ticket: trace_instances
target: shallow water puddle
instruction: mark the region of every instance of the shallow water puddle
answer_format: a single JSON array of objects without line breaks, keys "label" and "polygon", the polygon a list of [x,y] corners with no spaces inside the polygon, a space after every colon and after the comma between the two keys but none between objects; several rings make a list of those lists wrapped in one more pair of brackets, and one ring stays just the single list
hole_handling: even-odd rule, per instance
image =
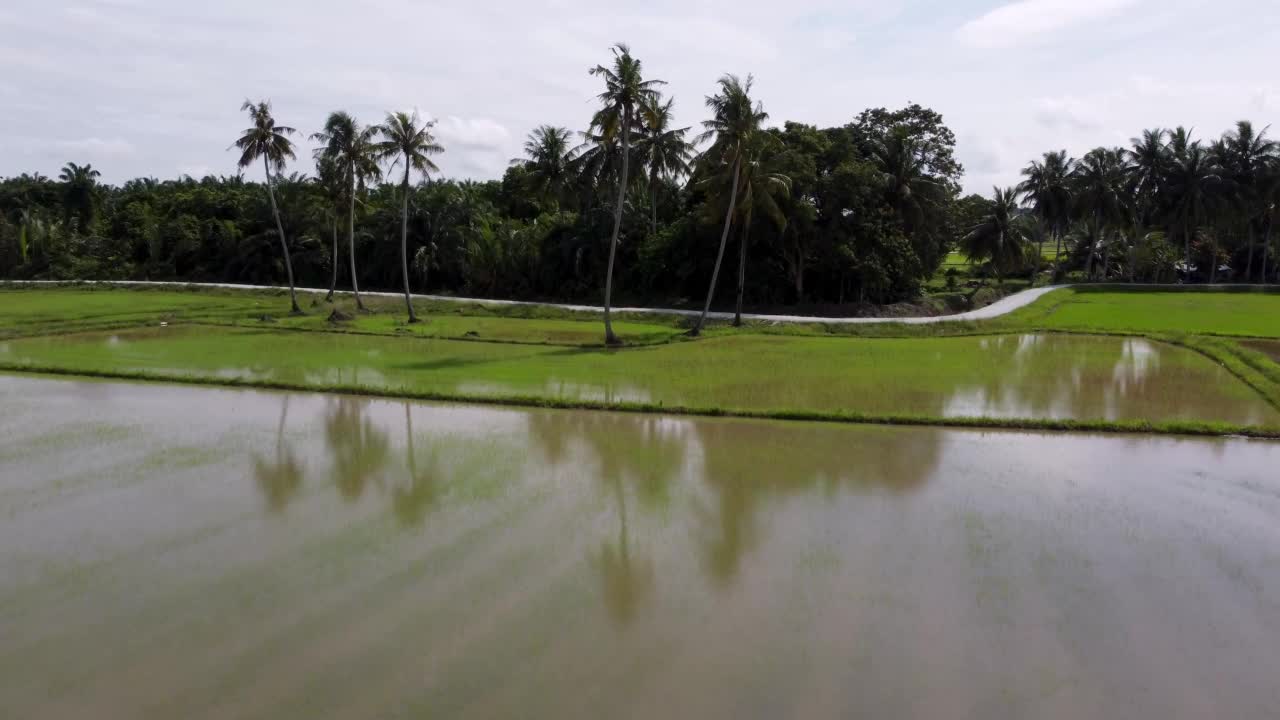
[{"label": "shallow water puddle", "polygon": [[1273,717],[1280,698],[1280,444],[1254,441],[967,431],[689,419],[603,413],[526,411],[339,397],[0,376],[0,609],[0,717],[257,718],[361,717],[702,718],[848,717],[1129,718]]}]

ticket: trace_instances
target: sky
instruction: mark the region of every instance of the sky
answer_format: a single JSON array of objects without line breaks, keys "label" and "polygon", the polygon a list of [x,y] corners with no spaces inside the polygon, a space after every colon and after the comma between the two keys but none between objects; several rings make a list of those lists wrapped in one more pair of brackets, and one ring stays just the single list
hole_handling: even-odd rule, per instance
[{"label": "sky", "polygon": [[666,80],[682,126],[705,120],[704,99],[722,73],[754,74],[757,94],[776,125],[791,120],[822,126],[843,125],[866,107],[899,107],[914,101],[938,110],[957,135],[966,191],[983,193],[1018,182],[1018,169],[1047,150],[1066,149],[1078,155],[1095,146],[1124,144],[1146,127],[1188,125],[1201,137],[1218,136],[1240,118],[1265,126],[1280,116],[1280,8],[1276,0],[872,0],[649,0],[628,5],[577,0],[365,0],[359,3],[325,0],[5,0],[0,15],[0,177],[35,171],[54,176],[65,162],[92,163],[109,183],[140,176],[235,175],[237,156],[227,148],[247,123],[239,108],[245,99],[270,99],[279,123],[299,129],[298,172],[312,171],[309,137],[332,110],[345,109],[364,122],[380,122],[388,110],[415,110],[437,122],[435,134],[447,150],[437,161],[446,177],[499,178],[533,127],[546,123],[584,130],[601,84],[587,69],[609,60],[612,43],[627,42],[651,78]]}]

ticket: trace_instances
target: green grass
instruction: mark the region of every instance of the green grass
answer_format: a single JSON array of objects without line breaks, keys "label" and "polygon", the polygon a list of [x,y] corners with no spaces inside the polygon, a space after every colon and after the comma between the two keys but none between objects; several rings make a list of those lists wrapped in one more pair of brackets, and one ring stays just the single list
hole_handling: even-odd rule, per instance
[{"label": "green grass", "polygon": [[1259,433],[1259,428],[1280,427],[1280,366],[1262,349],[1233,339],[1280,337],[1280,294],[1182,291],[1143,292],[1107,287],[1060,290],[1009,316],[991,321],[922,325],[752,324],[739,329],[717,324],[698,342],[684,337],[684,318],[620,317],[615,326],[631,348],[602,349],[599,316],[541,307],[416,303],[427,321],[410,327],[403,322],[403,301],[390,298],[369,299],[373,311],[337,325],[325,320],[331,306],[307,297],[301,318],[280,314],[288,300],[279,292],[94,289],[78,288],[0,291],[0,369],[523,404],[877,422],[995,425],[999,426],[1140,429]]},{"label": "green grass", "polygon": [[1000,326],[1091,332],[1179,333],[1271,338],[1280,337],[1280,293],[1186,290],[1141,291],[1113,286],[1095,288],[1085,287],[1057,291],[999,321]]},{"label": "green grass", "polygon": [[[425,321],[411,326],[405,323],[403,299],[366,297],[367,313],[357,312],[352,298],[340,295],[335,304],[324,303],[318,296],[300,296],[304,314],[296,317],[288,314],[287,294],[276,291],[242,291],[215,289],[183,290],[152,288],[72,287],[53,289],[26,290],[0,289],[0,338],[158,325],[162,322],[212,324],[332,332],[415,335],[420,337],[481,339],[498,342],[571,345],[601,344],[604,336],[600,318],[592,313],[577,313],[540,306],[496,306],[419,301],[414,304]],[[615,323],[615,331],[625,336],[631,345],[669,341],[684,334],[684,327],[674,318],[621,315]],[[331,323],[326,319],[335,307],[355,318],[351,322]]]}]

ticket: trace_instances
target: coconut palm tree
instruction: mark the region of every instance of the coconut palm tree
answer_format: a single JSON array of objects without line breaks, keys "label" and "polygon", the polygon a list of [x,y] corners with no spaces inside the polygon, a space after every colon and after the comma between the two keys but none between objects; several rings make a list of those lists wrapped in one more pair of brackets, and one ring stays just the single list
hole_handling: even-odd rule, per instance
[{"label": "coconut palm tree", "polygon": [[666,83],[660,80],[644,80],[641,62],[630,54],[628,46],[620,43],[611,48],[614,58],[611,68],[600,64],[588,71],[590,75],[603,77],[606,88],[598,97],[602,105],[591,121],[591,132],[598,132],[607,142],[620,137],[621,163],[606,279],[604,313],[606,344],[615,345],[620,342],[612,329],[610,312],[613,270],[627,188],[630,153],[630,136],[637,119],[636,110],[657,97],[657,87]]},{"label": "coconut palm tree", "polygon": [[1073,171],[1076,162],[1063,151],[1044,153],[1042,161],[1033,161],[1020,172],[1025,179],[1017,187],[1017,192],[1030,202],[1033,212],[1047,228],[1055,243],[1055,265],[1060,268],[1062,236],[1070,220],[1072,202],[1071,191],[1068,179]]},{"label": "coconut palm tree", "polygon": [[375,153],[380,160],[392,160],[391,171],[400,163],[404,163],[404,171],[402,183],[401,261],[405,298],[410,323],[418,322],[411,300],[407,246],[407,237],[411,172],[416,171],[424,175],[440,170],[429,157],[443,152],[444,148],[436,142],[430,131],[435,121],[422,122],[416,113],[410,114],[402,111],[388,114],[384,123],[375,129],[384,139],[375,145]]},{"label": "coconut palm tree", "polygon": [[1168,145],[1166,139],[1168,131],[1161,129],[1150,129],[1143,132],[1142,137],[1131,139],[1131,146],[1125,153],[1132,188],[1138,209],[1141,222],[1144,226],[1150,223],[1158,194],[1164,182],[1168,169],[1170,159]]},{"label": "coconut palm tree", "polygon": [[703,122],[704,131],[696,140],[697,144],[712,140],[712,144],[702,156],[702,172],[710,174],[729,173],[729,201],[716,260],[704,308],[689,335],[697,337],[701,332],[713,298],[739,194],[741,172],[745,154],[752,145],[768,117],[761,103],[753,102],[750,96],[754,78],[748,74],[745,82],[735,75],[727,74],[718,79],[720,91],[706,98],[706,105],[712,112],[712,118]]},{"label": "coconut palm tree", "polygon": [[1002,281],[1003,271],[1013,268],[1025,258],[1024,249],[1028,240],[1028,226],[1019,215],[1018,190],[1011,188],[1003,189],[996,187],[987,212],[978,223],[970,228],[960,241],[959,250],[973,264],[989,261],[996,274],[998,282]]},{"label": "coconut palm tree", "polygon": [[1250,121],[1239,121],[1234,130],[1224,135],[1220,143],[1215,143],[1214,154],[1225,175],[1230,181],[1231,199],[1239,210],[1248,238],[1248,246],[1245,276],[1247,281],[1252,281],[1257,225],[1264,220],[1269,203],[1264,194],[1266,179],[1278,161],[1279,145],[1266,137],[1268,127],[1257,132]]},{"label": "coconut palm tree", "polygon": [[92,222],[98,199],[96,183],[101,174],[89,164],[82,166],[70,161],[61,170],[59,180],[65,184],[64,199],[66,213],[65,222],[70,225],[73,211],[76,216],[78,229],[82,232],[87,231]]},{"label": "coconut palm tree", "polygon": [[1222,177],[1209,152],[1200,142],[1190,140],[1190,132],[1181,127],[1174,131],[1169,145],[1171,158],[1165,185],[1170,225],[1183,239],[1185,272],[1191,273],[1191,239],[1207,216],[1209,209],[1222,185]]},{"label": "coconut palm tree", "polygon": [[1269,260],[1272,248],[1272,235],[1277,213],[1280,208],[1280,163],[1275,163],[1263,177],[1260,199],[1264,209],[1264,219],[1265,227],[1263,245],[1262,270],[1262,283],[1267,283],[1269,276]]},{"label": "coconut palm tree", "polygon": [[328,205],[332,233],[331,272],[331,285],[325,298],[326,302],[332,302],[336,287],[340,254],[338,242],[338,220],[341,207],[345,206],[346,189],[344,177],[335,159],[325,156],[317,158],[317,175],[314,179]]},{"label": "coconut palm tree", "polygon": [[[1086,270],[1088,277],[1093,275],[1095,262],[1104,231],[1125,221],[1127,208],[1125,150],[1118,148],[1096,148],[1088,153],[1077,163],[1070,179],[1077,214],[1090,223],[1090,252]],[[1105,280],[1106,270],[1104,261],[1103,276]]]},{"label": "coconut palm tree", "polygon": [[878,170],[890,203],[897,213],[904,231],[909,236],[927,212],[945,199],[946,189],[943,184],[929,175],[925,159],[918,143],[909,135],[906,127],[895,127],[888,132],[886,137],[871,143],[871,158]]},{"label": "coconut palm tree", "polygon": [[340,175],[345,179],[344,184],[348,209],[348,238],[353,290],[358,308],[365,311],[359,292],[355,256],[355,210],[357,193],[369,182],[382,177],[376,158],[376,127],[364,127],[349,114],[344,111],[337,111],[330,114],[322,131],[313,135],[312,139],[323,144],[314,152],[317,160],[328,158],[336,164]]},{"label": "coconut palm tree", "polygon": [[530,132],[524,145],[525,157],[511,160],[511,165],[523,165],[528,172],[534,190],[544,198],[551,199],[559,205],[573,176],[573,153],[570,144],[571,133],[568,129],[549,125],[540,125]]},{"label": "coconut palm tree", "polygon": [[658,184],[663,180],[674,180],[688,174],[694,153],[694,146],[685,138],[691,127],[673,128],[673,98],[664,102],[654,99],[643,107],[643,134],[639,143],[642,160],[649,170],[648,182],[651,196],[651,234],[657,235]]},{"label": "coconut palm tree", "polygon": [[787,220],[778,203],[782,199],[788,197],[791,191],[791,179],[785,174],[771,170],[773,155],[782,144],[775,136],[768,133],[758,133],[753,144],[757,147],[747,154],[742,167],[740,197],[738,211],[743,223],[740,245],[737,292],[733,325],[741,327],[745,282],[745,270],[749,237],[755,209],[759,207],[766,217],[780,230],[786,227]]},{"label": "coconut palm tree", "polygon": [[295,157],[292,141],[288,137],[296,132],[294,128],[276,124],[269,101],[252,102],[246,99],[240,110],[248,112],[252,125],[244,131],[234,145],[242,154],[237,164],[242,170],[262,158],[268,192],[285,263],[290,292],[292,314],[302,314],[297,302],[291,259],[276,199],[274,187],[275,175],[281,173],[289,160]]}]

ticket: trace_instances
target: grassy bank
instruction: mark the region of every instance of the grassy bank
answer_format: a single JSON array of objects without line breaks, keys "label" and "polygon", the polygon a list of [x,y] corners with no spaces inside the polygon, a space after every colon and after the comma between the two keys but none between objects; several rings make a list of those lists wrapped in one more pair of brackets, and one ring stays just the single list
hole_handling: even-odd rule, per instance
[{"label": "grassy bank", "polygon": [[738,329],[718,324],[698,342],[685,338],[683,318],[625,317],[616,325],[633,347],[613,351],[598,346],[601,325],[595,315],[541,307],[420,303],[428,322],[408,327],[401,318],[402,300],[370,298],[370,313],[351,312],[352,320],[333,324],[326,319],[331,306],[318,301],[304,317],[274,316],[284,298],[276,292],[142,290],[68,288],[0,291],[0,369],[398,396],[441,400],[739,416],[996,427],[1272,435],[1280,420],[1280,364],[1232,337],[1280,337],[1280,295],[1259,293],[1129,292],[1108,287],[1058,291],[1011,315],[994,321],[925,325],[753,325]]}]

